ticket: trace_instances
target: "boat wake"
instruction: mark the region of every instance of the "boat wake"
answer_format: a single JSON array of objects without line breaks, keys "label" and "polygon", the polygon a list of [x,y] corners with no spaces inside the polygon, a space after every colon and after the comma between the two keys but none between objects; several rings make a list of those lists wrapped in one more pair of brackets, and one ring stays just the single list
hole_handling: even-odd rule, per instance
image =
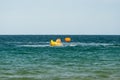
[{"label": "boat wake", "polygon": [[[81,46],[85,47],[83,46],[97,46],[95,47],[100,46],[120,46],[120,44],[115,45],[117,44],[107,43],[88,43],[74,42],[66,43],[64,42],[62,46],[53,46],[56,47],[70,47]],[[51,47],[49,43],[47,42],[42,42],[34,43],[35,42],[32,43],[28,44],[30,43],[24,44],[20,44],[16,46],[23,47]]]}]

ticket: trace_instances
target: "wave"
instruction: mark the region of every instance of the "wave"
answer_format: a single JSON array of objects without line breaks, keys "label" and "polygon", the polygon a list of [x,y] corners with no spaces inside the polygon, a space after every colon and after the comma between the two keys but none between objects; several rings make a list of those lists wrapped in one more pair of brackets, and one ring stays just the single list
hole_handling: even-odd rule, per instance
[{"label": "wave", "polygon": [[19,47],[49,47],[51,45],[19,45]]},{"label": "wave", "polygon": [[13,44],[25,44],[23,43],[32,44],[37,44],[35,43],[39,44],[48,43],[50,42],[6,42],[4,43]]},{"label": "wave", "polygon": [[[78,42],[74,42],[69,45],[71,46],[110,46],[115,44],[109,43],[84,43]],[[66,46],[66,43],[65,44]]]},{"label": "wave", "polygon": [[[118,45],[111,43],[85,43],[77,42],[73,42],[67,43],[63,42],[63,46],[58,46],[61,47],[69,47],[82,46],[97,46],[95,47],[100,46],[120,46],[120,44],[116,44]],[[16,46],[23,47],[51,47],[49,44],[49,42],[35,42],[37,43],[32,42],[31,43],[19,44]]]}]

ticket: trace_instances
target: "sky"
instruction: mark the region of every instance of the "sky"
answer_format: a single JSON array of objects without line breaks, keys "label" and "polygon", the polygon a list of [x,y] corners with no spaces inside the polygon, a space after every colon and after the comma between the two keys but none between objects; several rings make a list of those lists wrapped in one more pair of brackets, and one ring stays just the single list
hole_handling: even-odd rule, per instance
[{"label": "sky", "polygon": [[33,34],[37,35],[48,34],[53,34],[57,35],[60,34],[83,35],[120,35],[120,0],[0,0],[0,35],[9,34],[17,35],[20,34]]}]

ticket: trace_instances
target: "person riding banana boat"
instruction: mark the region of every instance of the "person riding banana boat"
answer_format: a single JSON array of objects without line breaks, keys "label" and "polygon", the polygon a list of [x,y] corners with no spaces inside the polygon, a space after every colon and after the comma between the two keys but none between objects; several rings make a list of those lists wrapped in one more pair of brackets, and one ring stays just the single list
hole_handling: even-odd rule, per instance
[{"label": "person riding banana boat", "polygon": [[62,40],[58,38],[57,40],[56,38],[56,41],[51,40],[50,43],[51,46],[62,46],[63,45],[61,41]]}]

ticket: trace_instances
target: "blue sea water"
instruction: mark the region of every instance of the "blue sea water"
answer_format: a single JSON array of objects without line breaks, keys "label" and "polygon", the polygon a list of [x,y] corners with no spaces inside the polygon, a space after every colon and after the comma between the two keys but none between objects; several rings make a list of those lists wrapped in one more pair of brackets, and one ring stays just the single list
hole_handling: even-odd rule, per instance
[{"label": "blue sea water", "polygon": [[[0,80],[120,80],[120,36],[118,35],[1,35],[0,38]],[[49,42],[52,38],[54,40],[58,38],[62,38],[63,46],[59,47],[53,47],[49,46]],[[64,39],[66,37],[71,37],[72,41],[69,43],[65,42]]]}]

